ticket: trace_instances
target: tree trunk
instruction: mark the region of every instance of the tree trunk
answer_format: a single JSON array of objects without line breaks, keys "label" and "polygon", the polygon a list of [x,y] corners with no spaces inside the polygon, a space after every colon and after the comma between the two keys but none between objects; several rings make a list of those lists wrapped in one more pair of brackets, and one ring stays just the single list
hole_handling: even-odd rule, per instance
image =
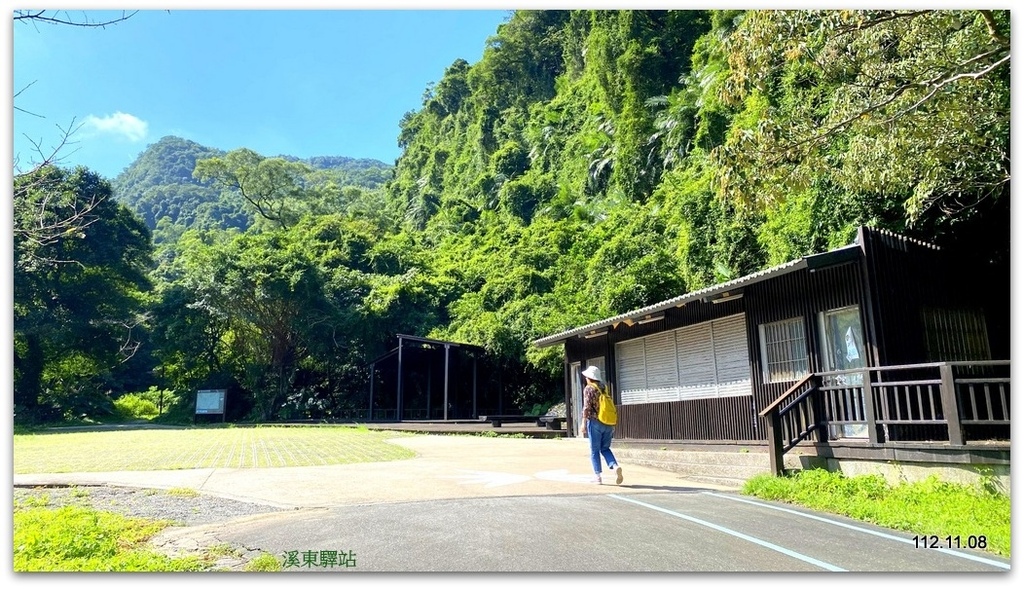
[{"label": "tree trunk", "polygon": [[15,377],[14,403],[15,407],[14,422],[25,423],[34,421],[39,415],[39,398],[41,390],[41,382],[44,365],[44,353],[40,338],[36,335],[25,335],[24,340],[26,349],[24,354],[19,354],[15,351],[14,361]]}]

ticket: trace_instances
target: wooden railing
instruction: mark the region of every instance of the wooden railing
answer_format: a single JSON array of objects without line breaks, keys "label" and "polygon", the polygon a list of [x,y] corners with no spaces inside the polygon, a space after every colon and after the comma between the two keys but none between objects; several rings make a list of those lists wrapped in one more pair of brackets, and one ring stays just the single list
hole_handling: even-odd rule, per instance
[{"label": "wooden railing", "polygon": [[759,413],[766,419],[771,471],[776,474],[783,473],[783,455],[801,442],[813,438],[818,442],[846,438],[860,438],[873,445],[901,441],[944,441],[951,445],[962,446],[970,440],[996,436],[1009,439],[1010,411],[1010,361],[981,361],[976,362],[949,362],[882,367],[808,374]]}]

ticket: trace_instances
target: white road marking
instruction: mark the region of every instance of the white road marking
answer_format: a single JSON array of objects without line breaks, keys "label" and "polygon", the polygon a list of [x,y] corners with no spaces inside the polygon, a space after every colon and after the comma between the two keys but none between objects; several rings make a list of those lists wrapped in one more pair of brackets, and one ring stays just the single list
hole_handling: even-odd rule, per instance
[{"label": "white road marking", "polygon": [[[881,537],[891,540],[912,545],[915,544],[913,540],[853,525],[819,516],[743,498],[720,494],[712,492],[704,492],[704,494],[775,510],[811,519],[864,533]],[[945,548],[930,548],[926,550],[934,551],[983,563],[1008,570],[1012,567],[1008,564],[967,553]]]},{"label": "white road marking", "polygon": [[827,570],[835,572],[847,572],[846,570],[826,562],[815,559],[769,542],[708,522],[677,512],[640,501],[617,495],[610,494],[609,497],[638,505],[692,522],[767,548]]}]

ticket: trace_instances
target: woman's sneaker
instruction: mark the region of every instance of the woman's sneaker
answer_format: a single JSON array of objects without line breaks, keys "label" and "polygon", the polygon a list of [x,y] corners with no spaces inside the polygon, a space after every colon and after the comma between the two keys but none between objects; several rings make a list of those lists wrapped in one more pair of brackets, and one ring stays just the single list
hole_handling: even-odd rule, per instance
[{"label": "woman's sneaker", "polygon": [[620,485],[622,483],[623,479],[622,469],[620,466],[616,466],[615,470],[616,478],[616,485]]},{"label": "woman's sneaker", "polygon": [[599,485],[602,484],[601,474],[596,474],[592,480],[592,482]]}]

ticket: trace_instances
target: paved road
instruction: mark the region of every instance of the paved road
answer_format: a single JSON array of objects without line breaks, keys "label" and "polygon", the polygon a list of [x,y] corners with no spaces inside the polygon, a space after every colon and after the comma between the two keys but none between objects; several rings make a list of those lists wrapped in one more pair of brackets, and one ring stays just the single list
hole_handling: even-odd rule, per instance
[{"label": "paved road", "polygon": [[175,545],[228,543],[289,558],[285,570],[320,572],[564,571],[569,572],[811,572],[838,571],[907,572],[1008,572],[1010,563],[979,551],[916,547],[912,535],[788,506],[750,499],[726,488],[694,483],[670,472],[625,464],[626,481],[620,486],[591,484],[584,441],[425,436],[395,440],[417,452],[418,458],[404,461],[304,468],[242,469],[209,469],[128,473],[82,473],[15,476],[15,484],[102,483],[163,488],[190,487],[206,493],[294,508],[284,512],[251,517],[209,526],[171,530],[160,540]]},{"label": "paved road", "polygon": [[398,572],[551,572],[555,571],[596,572],[809,572],[838,571],[905,572],[1006,572],[1010,563],[977,552],[916,548],[910,536],[840,518],[748,500],[733,493],[690,491],[678,492],[568,496],[519,496],[368,505],[303,511],[282,516],[256,518],[220,530],[218,539],[292,557],[290,569],[316,571],[345,570],[325,563],[333,554],[347,554],[352,570]]}]

